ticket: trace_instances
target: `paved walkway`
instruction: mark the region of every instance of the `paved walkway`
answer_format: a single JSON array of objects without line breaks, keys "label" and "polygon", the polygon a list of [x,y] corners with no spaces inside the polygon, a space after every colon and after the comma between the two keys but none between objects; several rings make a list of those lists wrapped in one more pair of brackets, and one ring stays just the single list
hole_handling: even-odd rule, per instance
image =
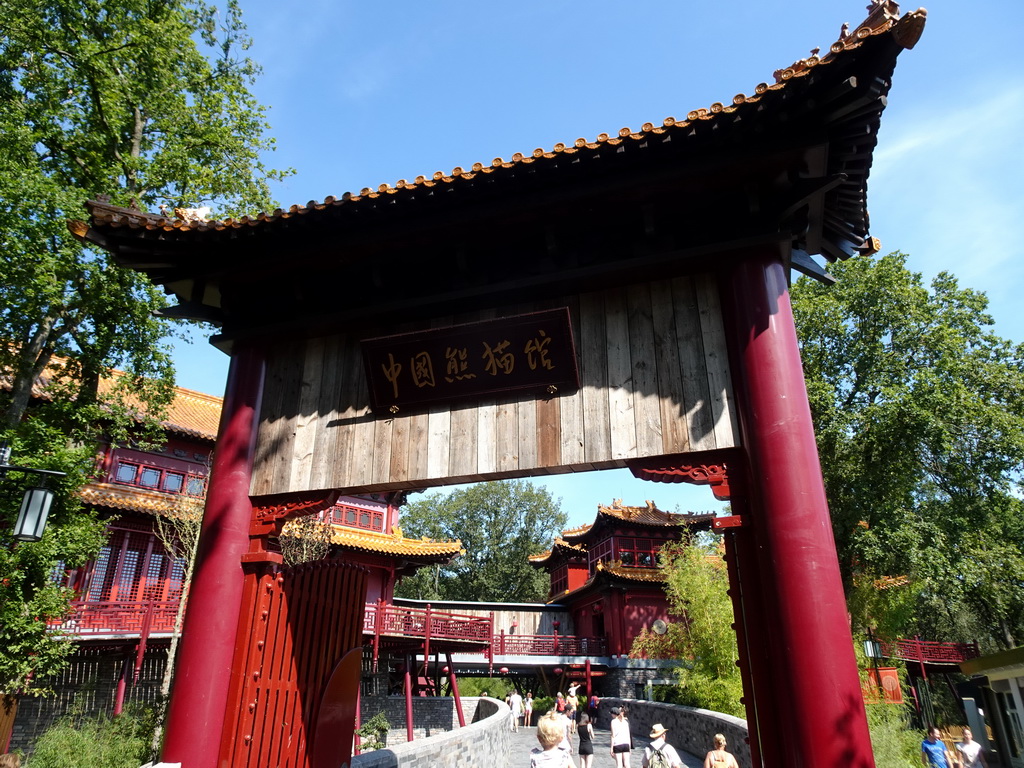
[{"label": "paved walkway", "polygon": [[[530,768],[530,751],[538,745],[535,727],[520,727],[518,733],[512,734],[511,751],[509,762],[510,768]],[[594,742],[595,752],[591,768],[614,768],[614,762],[610,752],[610,731],[594,727]],[[634,749],[631,754],[631,768],[641,768],[644,747],[649,743],[649,739],[634,735]],[[701,768],[703,764],[703,757],[699,758],[691,754],[680,751],[680,755],[686,768]],[[578,737],[573,737],[573,749],[578,749]],[[579,757],[574,751],[573,758],[575,764],[579,766]]]}]

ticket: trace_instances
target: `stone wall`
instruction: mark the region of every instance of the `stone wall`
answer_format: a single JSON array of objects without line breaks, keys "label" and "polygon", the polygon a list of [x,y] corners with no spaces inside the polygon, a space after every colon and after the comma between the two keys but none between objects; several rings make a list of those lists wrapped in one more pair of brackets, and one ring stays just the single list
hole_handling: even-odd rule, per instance
[{"label": "stone wall", "polygon": [[713,746],[714,734],[722,733],[728,742],[727,750],[734,754],[741,768],[751,768],[750,750],[747,741],[748,733],[746,720],[703,709],[663,703],[605,697],[601,699],[597,724],[602,729],[610,728],[610,708],[626,706],[631,733],[635,736],[648,737],[652,724],[659,723],[668,729],[667,741],[675,747],[702,758]]},{"label": "stone wall", "polygon": [[[433,766],[448,768],[505,768],[508,764],[511,732],[509,725],[510,711],[504,703],[494,699],[469,697],[461,699],[467,723],[466,728],[458,728],[452,698],[437,699],[446,703],[449,721],[454,720],[455,728],[431,738],[402,743],[405,738],[404,698],[399,700],[402,706],[402,729],[399,735],[394,729],[389,732],[387,748],[353,757],[350,768],[429,768]],[[414,702],[414,722],[419,717]]]},{"label": "stone wall", "polygon": [[[450,697],[415,697],[412,701],[413,707],[414,739],[428,738],[458,727],[458,721],[454,713],[454,700]],[[360,702],[361,721],[365,722],[378,713],[383,713],[390,725],[388,740],[389,746],[407,741],[406,713],[404,696],[389,696],[387,697],[363,697]]]}]

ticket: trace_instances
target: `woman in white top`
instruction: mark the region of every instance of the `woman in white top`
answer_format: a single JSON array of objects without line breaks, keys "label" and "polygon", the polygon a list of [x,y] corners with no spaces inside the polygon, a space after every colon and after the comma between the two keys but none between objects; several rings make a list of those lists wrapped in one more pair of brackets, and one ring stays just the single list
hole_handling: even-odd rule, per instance
[{"label": "woman in white top", "polygon": [[614,759],[616,768],[630,768],[630,761],[631,739],[628,722],[622,709],[614,706],[611,710],[612,716],[610,734],[611,753]]}]

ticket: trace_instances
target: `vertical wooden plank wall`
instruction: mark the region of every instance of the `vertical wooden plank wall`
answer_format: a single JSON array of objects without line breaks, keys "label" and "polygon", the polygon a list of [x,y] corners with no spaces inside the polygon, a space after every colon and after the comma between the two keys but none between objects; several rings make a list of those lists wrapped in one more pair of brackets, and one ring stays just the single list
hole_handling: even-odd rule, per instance
[{"label": "vertical wooden plank wall", "polygon": [[[524,475],[622,466],[630,459],[736,446],[738,435],[718,289],[714,276],[703,275],[615,288],[533,305],[518,305],[431,321],[431,325],[469,322],[488,317],[512,316],[553,306],[570,306],[582,388],[574,394],[539,400],[531,396],[508,397],[450,406],[435,406],[425,413],[378,417],[369,412],[367,386],[357,337],[341,336],[289,344],[268,353],[268,377],[252,489],[254,495],[332,488],[361,491],[413,488],[445,482],[467,482]],[[382,329],[381,336],[397,329]]]}]

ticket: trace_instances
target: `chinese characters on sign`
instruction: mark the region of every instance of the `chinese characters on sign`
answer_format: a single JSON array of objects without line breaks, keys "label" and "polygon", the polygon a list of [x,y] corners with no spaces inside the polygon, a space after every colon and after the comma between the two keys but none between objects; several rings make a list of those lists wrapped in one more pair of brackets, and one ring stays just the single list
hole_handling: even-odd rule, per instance
[{"label": "chinese characters on sign", "polygon": [[568,309],[559,309],[418,332],[364,340],[362,347],[373,409],[396,414],[412,407],[472,399],[519,391],[530,391],[550,395],[575,391],[580,386]]}]

